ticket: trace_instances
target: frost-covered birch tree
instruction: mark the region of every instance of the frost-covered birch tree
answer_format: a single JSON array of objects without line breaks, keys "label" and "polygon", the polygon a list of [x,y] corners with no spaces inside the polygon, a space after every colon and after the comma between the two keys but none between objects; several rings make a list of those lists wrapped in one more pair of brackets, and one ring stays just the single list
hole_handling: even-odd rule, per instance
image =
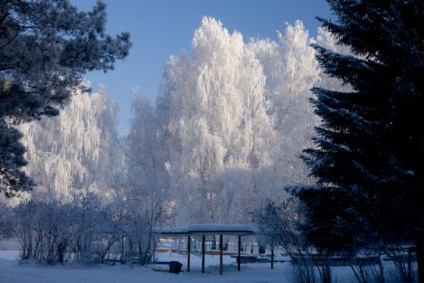
[{"label": "frost-covered birch tree", "polygon": [[24,134],[23,143],[27,149],[26,157],[28,161],[27,174],[36,182],[36,189],[34,193],[51,190],[56,197],[69,201],[71,200],[75,191],[91,191],[103,195],[111,193],[115,175],[115,169],[120,166],[120,151],[116,131],[116,120],[117,106],[110,103],[105,89],[101,89],[98,93],[90,95],[81,92],[74,95],[70,104],[64,108],[58,117],[46,118],[21,125],[19,129]]},{"label": "frost-covered birch tree", "polygon": [[124,243],[127,247],[128,253],[128,259],[136,260],[143,264],[150,261],[151,251],[155,244],[155,239],[153,233],[153,227],[173,225],[175,202],[169,194],[169,175],[166,168],[167,154],[167,148],[163,145],[164,141],[163,131],[158,122],[158,117],[154,108],[151,104],[148,97],[135,90],[132,105],[132,114],[130,120],[130,126],[128,134],[124,137],[125,167],[125,185],[122,191],[124,199],[122,214],[126,223],[124,227],[125,235]]},{"label": "frost-covered birch tree", "polygon": [[299,159],[303,148],[310,143],[313,132],[313,128],[316,123],[316,117],[313,113],[308,101],[311,95],[310,90],[319,79],[320,72],[315,57],[315,50],[308,45],[313,41],[301,22],[297,21],[294,25],[287,25],[284,33],[278,33],[278,42],[266,40],[255,40],[250,45],[263,67],[267,80],[266,85],[266,99],[269,106],[267,112],[273,121],[273,126],[278,136],[278,145],[274,150],[273,166],[281,173],[281,182],[285,185],[307,181],[307,172],[306,168]]},{"label": "frost-covered birch tree", "polygon": [[[158,109],[166,109],[167,125],[171,147],[170,151],[169,170],[174,186],[173,191],[182,196],[181,218],[196,222],[219,222],[238,217],[227,214],[237,212],[242,202],[249,203],[253,192],[257,188],[254,176],[263,168],[270,165],[272,145],[275,135],[270,118],[267,114],[264,94],[265,79],[260,62],[256,59],[253,52],[247,48],[240,33],[236,32],[231,34],[215,19],[205,17],[200,28],[195,31],[192,43],[192,56],[186,55],[171,58],[166,67],[164,76],[165,80],[162,96],[158,101],[167,102],[167,107],[158,104]],[[249,171],[242,180],[238,175]]]},{"label": "frost-covered birch tree", "polygon": [[[328,85],[333,83],[335,89],[341,87],[322,75],[315,57],[315,50],[309,45],[316,40],[311,39],[300,20],[293,25],[287,25],[284,33],[278,33],[278,41],[255,39],[245,42],[239,32],[230,33],[218,20],[205,17],[193,36],[191,52],[171,57],[165,68],[162,92],[157,101],[158,124],[163,130],[164,144],[169,154],[166,164],[170,180],[171,191],[180,208],[178,218],[190,222],[227,222],[248,221],[247,212],[256,210],[270,199],[277,203],[283,202],[287,196],[282,188],[287,185],[309,182],[307,168],[299,157],[305,147],[310,146],[314,127],[318,121],[308,101],[311,95],[310,89],[316,84]],[[334,45],[334,40],[321,30],[319,41]]]},{"label": "frost-covered birch tree", "polygon": [[126,189],[126,197],[134,206],[138,208],[138,213],[149,222],[150,226],[157,226],[166,225],[172,216],[172,204],[169,193],[169,176],[166,168],[167,154],[167,149],[163,145],[164,140],[163,133],[158,125],[155,109],[151,104],[148,97],[136,91],[132,103],[132,116],[130,120],[130,128],[129,133],[125,138],[126,143],[125,148],[126,172],[127,176]]}]

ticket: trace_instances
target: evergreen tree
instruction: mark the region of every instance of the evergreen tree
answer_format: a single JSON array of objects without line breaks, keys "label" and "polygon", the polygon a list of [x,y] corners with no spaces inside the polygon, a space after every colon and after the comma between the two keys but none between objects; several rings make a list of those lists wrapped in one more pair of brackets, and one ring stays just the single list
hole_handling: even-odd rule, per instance
[{"label": "evergreen tree", "polygon": [[341,43],[350,47],[353,55],[340,54],[314,44],[319,62],[330,77],[338,78],[346,85],[351,85],[352,91],[338,91],[321,88],[311,89],[316,96],[311,101],[323,122],[316,129],[318,137],[314,138],[316,147],[306,149],[303,157],[316,181],[316,185],[297,188],[294,192],[306,206],[306,233],[316,246],[326,251],[335,252],[341,250],[355,252],[362,248],[375,248],[382,249],[393,244],[407,243],[414,244],[423,239],[424,223],[424,212],[422,208],[424,201],[424,83],[422,79],[424,70],[424,2],[412,0],[401,1],[391,0],[328,0],[332,10],[338,18],[337,22],[320,19],[325,29],[332,33]]},{"label": "evergreen tree", "polygon": [[0,163],[0,191],[5,191],[9,196],[20,190],[28,189],[31,184],[21,169],[26,163],[23,157],[25,150],[20,143],[21,133],[11,126],[24,122],[38,119],[42,116],[53,116],[58,114],[61,107],[68,102],[71,95],[76,89],[82,86],[81,82],[86,71],[99,70],[107,71],[112,69],[116,60],[121,59],[127,56],[130,45],[128,33],[122,33],[113,38],[105,33],[106,16],[105,5],[99,1],[90,13],[80,12],[66,0],[46,0],[40,1],[18,0],[2,0],[0,4],[0,144],[1,148]]}]

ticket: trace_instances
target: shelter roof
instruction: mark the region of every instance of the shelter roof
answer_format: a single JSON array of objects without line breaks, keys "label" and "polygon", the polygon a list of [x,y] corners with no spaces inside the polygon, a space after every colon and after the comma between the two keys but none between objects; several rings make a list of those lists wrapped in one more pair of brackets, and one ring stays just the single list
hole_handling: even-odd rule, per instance
[{"label": "shelter roof", "polygon": [[258,234],[262,233],[259,229],[250,225],[238,224],[193,224],[185,227],[182,227],[156,228],[153,230],[154,234],[166,236],[172,236],[195,235],[219,235],[217,234],[229,235],[244,236]]}]

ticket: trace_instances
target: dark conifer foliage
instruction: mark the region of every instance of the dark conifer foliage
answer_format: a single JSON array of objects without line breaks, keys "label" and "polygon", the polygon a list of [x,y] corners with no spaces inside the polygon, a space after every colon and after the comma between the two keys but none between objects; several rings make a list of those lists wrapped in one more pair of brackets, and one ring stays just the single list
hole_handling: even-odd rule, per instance
[{"label": "dark conifer foliage", "polygon": [[317,136],[314,140],[317,147],[305,149],[303,158],[310,168],[310,174],[316,179],[316,185],[299,188],[293,192],[306,204],[307,210],[306,232],[317,247],[333,252],[342,251],[355,252],[362,248],[384,248],[391,244],[408,243],[415,244],[424,231],[424,212],[422,208],[424,198],[424,2],[411,0],[327,0],[337,18],[336,22],[320,19],[323,25],[343,44],[350,46],[353,55],[338,54],[316,45],[317,57],[326,74],[341,80],[352,87],[352,92],[341,92],[318,88],[311,89],[316,96],[311,101],[322,120],[321,125],[316,128]]},{"label": "dark conifer foliage", "polygon": [[5,191],[9,196],[20,190],[30,188],[31,184],[21,169],[26,164],[23,155],[25,151],[20,142],[20,133],[11,126],[39,118],[43,116],[53,116],[58,114],[61,107],[69,101],[71,95],[81,84],[84,75],[87,71],[98,70],[108,71],[113,69],[115,61],[127,57],[130,46],[129,33],[122,33],[113,38],[105,33],[106,15],[106,5],[99,1],[93,8],[91,12],[80,12],[66,0],[44,0],[40,1],[20,0],[1,0],[0,5],[0,145],[2,154],[0,156],[0,191]]}]

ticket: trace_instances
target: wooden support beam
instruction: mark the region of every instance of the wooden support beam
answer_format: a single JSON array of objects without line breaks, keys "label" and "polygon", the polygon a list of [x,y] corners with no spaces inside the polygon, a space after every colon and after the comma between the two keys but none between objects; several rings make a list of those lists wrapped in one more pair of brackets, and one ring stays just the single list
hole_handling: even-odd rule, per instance
[{"label": "wooden support beam", "polygon": [[238,270],[239,271],[241,270],[240,265],[241,267],[241,236],[238,236],[238,256],[237,260]]},{"label": "wooden support beam", "polygon": [[223,273],[223,236],[224,235],[220,234],[219,242],[220,256],[220,275],[224,274]]},{"label": "wooden support beam", "polygon": [[191,245],[191,238],[192,237],[188,236],[187,249],[187,272],[190,272],[190,261]]},{"label": "wooden support beam", "polygon": [[202,273],[205,273],[205,235],[203,235],[202,238]]}]

